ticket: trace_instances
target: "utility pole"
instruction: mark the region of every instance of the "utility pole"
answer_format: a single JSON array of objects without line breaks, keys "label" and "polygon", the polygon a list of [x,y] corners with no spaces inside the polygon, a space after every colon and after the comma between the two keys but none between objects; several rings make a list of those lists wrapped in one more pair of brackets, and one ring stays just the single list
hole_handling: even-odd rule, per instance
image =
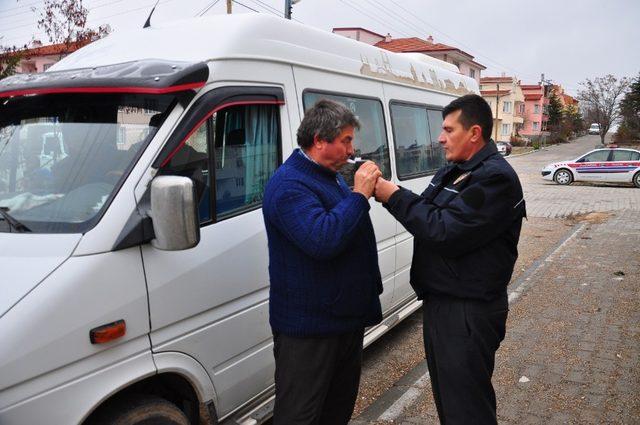
[{"label": "utility pole", "polygon": [[498,129],[499,123],[498,119],[499,107],[499,97],[500,99],[499,92],[499,82],[497,82],[496,99],[496,116],[495,131],[494,142],[498,142]]},{"label": "utility pole", "polygon": [[290,20],[292,15],[292,6],[302,0],[285,0],[285,5],[284,16],[285,18]]},{"label": "utility pole", "polygon": [[232,0],[227,0],[226,2],[227,10],[227,14],[232,14]]}]

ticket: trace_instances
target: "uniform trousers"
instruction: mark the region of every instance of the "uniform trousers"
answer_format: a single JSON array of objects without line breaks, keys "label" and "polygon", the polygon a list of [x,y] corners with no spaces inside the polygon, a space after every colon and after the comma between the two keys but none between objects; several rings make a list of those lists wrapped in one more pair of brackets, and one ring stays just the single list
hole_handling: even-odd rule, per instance
[{"label": "uniform trousers", "polygon": [[300,338],[274,333],[275,379],[275,388],[274,425],[346,425],[350,420],[357,396],[361,370],[364,328],[360,331],[329,337],[316,337]]},{"label": "uniform trousers", "polygon": [[484,301],[447,297],[431,296],[425,297],[423,311],[425,348],[434,398],[440,422],[446,425],[467,424],[497,424],[496,399],[491,380],[494,369],[495,354],[504,337],[508,310],[508,302],[506,292],[493,301]]}]

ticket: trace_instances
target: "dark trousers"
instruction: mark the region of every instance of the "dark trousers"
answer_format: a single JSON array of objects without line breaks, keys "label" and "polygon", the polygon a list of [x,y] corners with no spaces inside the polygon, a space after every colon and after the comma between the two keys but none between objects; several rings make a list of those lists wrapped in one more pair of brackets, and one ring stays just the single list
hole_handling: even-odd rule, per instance
[{"label": "dark trousers", "polygon": [[430,297],[425,300],[423,310],[424,325],[423,329],[425,348],[435,402],[441,423],[446,425],[465,424],[497,424],[496,399],[491,380],[494,369],[495,353],[504,337],[508,310],[508,303],[506,294],[495,301],[487,302],[444,297]]},{"label": "dark trousers", "polygon": [[274,333],[275,379],[275,388],[274,425],[339,425],[348,423],[352,414],[358,391],[362,360],[363,330],[333,337],[311,338],[298,338]]}]

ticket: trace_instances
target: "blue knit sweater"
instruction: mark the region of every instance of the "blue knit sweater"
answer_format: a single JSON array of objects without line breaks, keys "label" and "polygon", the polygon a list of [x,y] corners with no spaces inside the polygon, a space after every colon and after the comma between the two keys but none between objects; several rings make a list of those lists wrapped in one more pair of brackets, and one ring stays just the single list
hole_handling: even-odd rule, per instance
[{"label": "blue knit sweater", "polygon": [[276,172],[267,185],[263,201],[263,211],[269,247],[270,299],[270,323],[273,331],[296,337],[335,335],[354,331],[381,322],[381,308],[378,296],[382,291],[374,230],[368,213],[370,206],[365,197],[350,190],[342,176],[308,159],[297,149]]}]

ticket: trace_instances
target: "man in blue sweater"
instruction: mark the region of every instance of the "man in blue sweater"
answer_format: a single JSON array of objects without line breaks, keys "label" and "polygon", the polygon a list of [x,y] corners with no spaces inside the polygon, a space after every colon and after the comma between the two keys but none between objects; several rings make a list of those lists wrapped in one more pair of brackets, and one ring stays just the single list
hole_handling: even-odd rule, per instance
[{"label": "man in blue sweater", "polygon": [[314,424],[339,425],[348,423],[354,407],[359,385],[364,328],[381,322],[381,308],[379,297],[382,290],[374,231],[368,212],[370,208],[368,200],[372,195],[381,170],[372,162],[366,162],[356,172],[352,191],[338,171],[353,154],[354,129],[359,128],[358,120],[350,110],[336,102],[322,100],[307,111],[297,133],[299,146],[276,172],[267,185],[263,202],[263,211],[269,245],[270,301],[270,322],[274,338],[274,353],[276,365],[274,425]]}]

